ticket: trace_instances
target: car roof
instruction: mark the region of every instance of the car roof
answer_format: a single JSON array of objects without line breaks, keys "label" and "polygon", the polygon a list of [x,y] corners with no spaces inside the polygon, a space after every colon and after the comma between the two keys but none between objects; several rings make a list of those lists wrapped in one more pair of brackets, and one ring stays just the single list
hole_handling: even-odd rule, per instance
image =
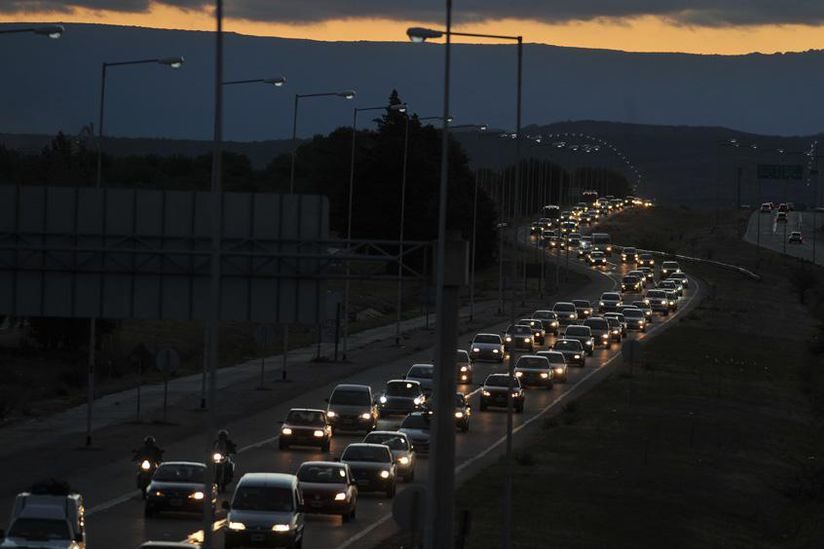
[{"label": "car roof", "polygon": [[352,447],[377,448],[388,448],[382,444],[358,442],[355,443],[351,443],[347,445],[345,449]]},{"label": "car roof", "polygon": [[410,366],[410,370],[413,368],[417,367],[421,367],[434,368],[434,365],[430,363],[415,363]]},{"label": "car roof", "polygon": [[478,333],[473,337],[484,336],[492,336],[500,338],[500,336],[499,334],[491,333]]},{"label": "car roof", "polygon": [[365,436],[365,438],[369,436],[374,434],[387,435],[401,436],[405,438],[406,438],[407,434],[400,431],[378,430],[374,430],[376,431],[372,431]]},{"label": "car roof", "polygon": [[372,389],[368,385],[354,384],[337,384],[333,390],[333,392],[339,390],[357,390],[366,392]]},{"label": "car roof", "polygon": [[247,473],[243,475],[237,484],[236,490],[242,486],[250,484],[254,485],[272,487],[286,487],[291,488],[297,483],[297,479],[294,475],[282,473],[275,473],[258,472],[254,473]]},{"label": "car roof", "polygon": [[140,545],[138,549],[147,549],[151,548],[156,549],[198,549],[202,546],[199,544],[192,544],[184,542],[162,541],[147,541]]},{"label": "car roof", "polygon": [[[519,357],[519,360],[523,358],[539,358],[537,359],[546,358],[537,354],[524,354]],[[505,375],[507,374],[503,374],[501,375]]]},{"label": "car roof", "polygon": [[414,385],[420,386],[420,382],[416,380],[402,379],[391,379],[386,382],[387,385],[394,383],[406,383]]},{"label": "car roof", "polygon": [[300,408],[291,408],[288,413],[297,412],[305,413],[306,412],[325,414],[326,413],[325,411],[320,409]]},{"label": "car roof", "polygon": [[187,461],[163,461],[158,467],[167,466],[190,466],[206,468],[206,466],[204,463]]},{"label": "car roof", "polygon": [[305,461],[300,464],[299,468],[305,466],[316,466],[320,465],[333,466],[342,467],[340,468],[346,467],[346,464],[336,461],[330,461],[319,460],[315,461]]}]

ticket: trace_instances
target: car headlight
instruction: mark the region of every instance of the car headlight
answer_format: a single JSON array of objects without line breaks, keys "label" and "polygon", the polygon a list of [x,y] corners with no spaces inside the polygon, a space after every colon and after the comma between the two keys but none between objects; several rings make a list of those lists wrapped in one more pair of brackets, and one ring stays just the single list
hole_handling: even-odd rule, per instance
[{"label": "car headlight", "polygon": [[608,334],[604,333],[605,334],[601,334],[601,338],[603,339],[607,339],[609,336]]},{"label": "car headlight", "polygon": [[505,339],[506,342],[511,342],[512,340],[513,339],[509,336],[508,335]]},{"label": "car headlight", "polygon": [[644,299],[643,302],[645,305],[649,305],[650,303],[649,299]]},{"label": "car headlight", "polygon": [[329,410],[326,413],[328,418],[329,417],[335,417],[336,415],[336,414],[333,410]]},{"label": "car headlight", "polygon": [[287,427],[285,427],[281,430],[281,434],[284,435],[288,436],[292,434],[292,429]]},{"label": "car headlight", "polygon": [[287,532],[291,529],[290,525],[286,524],[277,524],[273,525],[272,530],[276,532]]},{"label": "car headlight", "polygon": [[551,326],[556,327],[558,326],[558,322],[556,321],[552,321],[551,324]]},{"label": "car headlight", "polygon": [[499,349],[494,349],[491,351],[495,354],[498,354],[500,352]]},{"label": "car headlight", "polygon": [[671,305],[675,305],[675,301],[672,301],[672,300],[668,303]]},{"label": "car headlight", "polygon": [[163,497],[164,495],[165,494],[161,491],[157,490],[153,492],[153,495],[156,497]]},{"label": "car headlight", "polygon": [[535,338],[540,337],[540,333],[538,332],[537,331],[534,335]]},{"label": "car headlight", "polygon": [[579,354],[575,354],[574,357],[574,359],[580,359],[581,357]]},{"label": "car headlight", "polygon": [[619,335],[619,329],[614,329],[613,332],[613,334],[617,335],[618,333]]},{"label": "car headlight", "polygon": [[421,397],[416,397],[413,399],[413,403],[416,405],[420,405],[423,401]]},{"label": "car headlight", "polygon": [[521,377],[523,376],[523,372],[519,371],[518,371],[514,373],[516,377]]},{"label": "car headlight", "polygon": [[462,372],[466,372],[468,371],[468,367],[466,366],[461,366],[460,371]]},{"label": "car headlight", "polygon": [[314,430],[313,432],[313,436],[316,438],[320,438],[324,437],[325,434],[323,430]]},{"label": "car headlight", "polygon": [[145,471],[149,470],[151,468],[151,464],[149,460],[143,460],[141,463],[141,469]]},{"label": "car headlight", "polygon": [[409,457],[405,456],[401,456],[398,461],[399,461],[400,464],[405,465],[409,464],[410,462]]},{"label": "car headlight", "polygon": [[570,319],[574,319],[575,318],[575,314],[570,314],[569,317]]},{"label": "car headlight", "polygon": [[526,341],[527,343],[531,341],[531,338],[529,337],[525,337],[524,339],[525,343]]},{"label": "car headlight", "polygon": [[483,390],[482,393],[483,396],[491,396],[491,393],[489,391],[485,390]]},{"label": "car headlight", "polygon": [[455,414],[455,418],[461,419],[464,415],[462,411],[456,411]]},{"label": "car headlight", "polygon": [[380,477],[384,479],[388,479],[390,475],[390,472],[387,470],[384,470],[380,471]]},{"label": "car headlight", "polygon": [[612,251],[612,247],[611,246],[607,246],[606,250],[607,252],[611,252]]},{"label": "car headlight", "polygon": [[203,492],[201,491],[197,491],[188,496],[192,499],[199,501],[203,500],[205,496]]},{"label": "car headlight", "polygon": [[228,523],[228,527],[230,530],[237,531],[242,531],[246,529],[246,527],[244,523],[235,521],[229,521]]},{"label": "car headlight", "polygon": [[513,398],[517,398],[519,395],[519,393],[517,392],[513,392],[512,395]]},{"label": "car headlight", "polygon": [[387,402],[387,398],[385,396],[381,396],[379,399],[379,402],[383,404],[385,404]]},{"label": "car headlight", "polygon": [[545,372],[541,372],[540,375],[540,377],[544,379],[548,378],[549,374]]},{"label": "car headlight", "polygon": [[344,492],[340,492],[336,494],[334,500],[337,501],[345,501],[346,499],[346,493]]},{"label": "car headlight", "polygon": [[474,349],[473,347],[473,352],[478,353],[480,352],[480,348],[475,347]]},{"label": "car headlight", "polygon": [[363,413],[360,416],[361,419],[367,420],[371,419],[371,414],[367,412]]},{"label": "car headlight", "polygon": [[604,301],[599,301],[599,305],[602,306],[604,306]]}]

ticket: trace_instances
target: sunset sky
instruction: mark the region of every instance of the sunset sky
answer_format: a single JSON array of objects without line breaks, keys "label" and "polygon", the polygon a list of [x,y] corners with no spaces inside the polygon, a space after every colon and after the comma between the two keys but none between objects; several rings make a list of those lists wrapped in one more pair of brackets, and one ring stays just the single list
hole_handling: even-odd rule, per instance
[{"label": "sunset sky", "polygon": [[[767,53],[819,49],[824,45],[824,3],[804,0],[627,0],[620,2],[605,0],[465,0],[455,2],[456,30],[486,33],[523,35],[526,42],[632,51],[681,52],[711,54]],[[394,0],[226,0],[226,30],[251,35],[303,38],[326,41],[343,40],[394,41],[405,40],[405,29],[410,26],[442,26],[442,0],[420,0],[401,2]],[[0,5],[0,22],[79,22],[194,30],[211,30],[215,25],[211,18],[212,2],[205,0],[1,0]]]}]

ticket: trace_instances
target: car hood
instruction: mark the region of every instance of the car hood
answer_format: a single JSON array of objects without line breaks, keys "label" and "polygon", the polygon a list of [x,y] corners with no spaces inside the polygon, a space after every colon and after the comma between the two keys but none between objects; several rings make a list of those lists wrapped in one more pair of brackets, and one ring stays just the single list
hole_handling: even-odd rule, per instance
[{"label": "car hood", "polygon": [[429,388],[432,386],[432,382],[433,382],[431,378],[423,378],[407,377],[406,379],[411,381],[415,381],[419,382],[422,388]]},{"label": "car hood", "polygon": [[544,367],[522,367],[524,366],[514,368],[514,371],[533,372],[544,372],[551,368],[551,364],[550,366]]},{"label": "car hood", "polygon": [[300,489],[316,493],[324,493],[335,494],[339,492],[345,492],[348,486],[344,483],[321,483],[305,482],[301,481],[299,484]]},{"label": "car hood", "polygon": [[231,509],[227,516],[227,522],[242,522],[247,528],[254,527],[270,529],[275,524],[289,524],[293,523],[294,513],[292,512],[260,511],[256,511],[237,509]]},{"label": "car hood", "polygon": [[205,485],[198,483],[168,482],[151,480],[148,490],[157,490],[162,491],[166,490],[183,491],[205,491]]},{"label": "car hood", "polygon": [[431,432],[426,430],[420,429],[413,429],[403,428],[399,430],[406,434],[408,438],[414,441],[417,440],[427,440],[431,437]]},{"label": "car hood", "polygon": [[473,343],[472,346],[473,348],[486,349],[500,349],[501,345],[502,344],[494,343]]},{"label": "car hood", "polygon": [[333,410],[336,414],[341,415],[360,415],[364,413],[371,413],[371,406],[365,404],[363,405],[345,405],[331,404],[328,406],[328,410]]},{"label": "car hood", "polygon": [[[491,393],[504,392],[504,393],[508,391],[508,387],[492,386],[484,386],[482,389]],[[518,385],[513,383],[513,391],[518,391]]]},{"label": "car hood", "polygon": [[12,537],[7,537],[0,544],[0,548],[33,549],[78,549],[80,546],[74,540],[27,540],[22,538]]},{"label": "car hood", "polygon": [[384,395],[381,397],[386,399],[386,403],[414,403],[414,399],[419,397],[396,396]]},{"label": "car hood", "polygon": [[358,470],[365,471],[377,471],[384,470],[390,467],[393,464],[386,462],[374,462],[352,461],[344,461],[344,463],[347,463],[353,471]]}]

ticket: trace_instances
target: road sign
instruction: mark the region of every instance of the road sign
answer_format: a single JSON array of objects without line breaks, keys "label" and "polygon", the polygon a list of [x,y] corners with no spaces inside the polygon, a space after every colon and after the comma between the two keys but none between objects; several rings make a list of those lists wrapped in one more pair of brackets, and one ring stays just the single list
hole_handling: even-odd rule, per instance
[{"label": "road sign", "polygon": [[402,529],[410,531],[414,533],[422,531],[424,525],[426,512],[426,488],[422,485],[416,484],[412,484],[404,490],[398,493],[393,500],[392,514],[394,519]]},{"label": "road sign", "polygon": [[759,164],[757,167],[757,175],[759,179],[776,180],[803,180],[803,165],[781,165]]},{"label": "road sign", "polygon": [[264,347],[272,345],[274,341],[275,333],[273,326],[268,324],[264,324],[257,326],[254,332],[254,336],[257,346]]},{"label": "road sign", "polygon": [[175,372],[180,367],[180,358],[177,352],[171,348],[163,348],[155,355],[155,363],[158,370],[167,375]]}]

